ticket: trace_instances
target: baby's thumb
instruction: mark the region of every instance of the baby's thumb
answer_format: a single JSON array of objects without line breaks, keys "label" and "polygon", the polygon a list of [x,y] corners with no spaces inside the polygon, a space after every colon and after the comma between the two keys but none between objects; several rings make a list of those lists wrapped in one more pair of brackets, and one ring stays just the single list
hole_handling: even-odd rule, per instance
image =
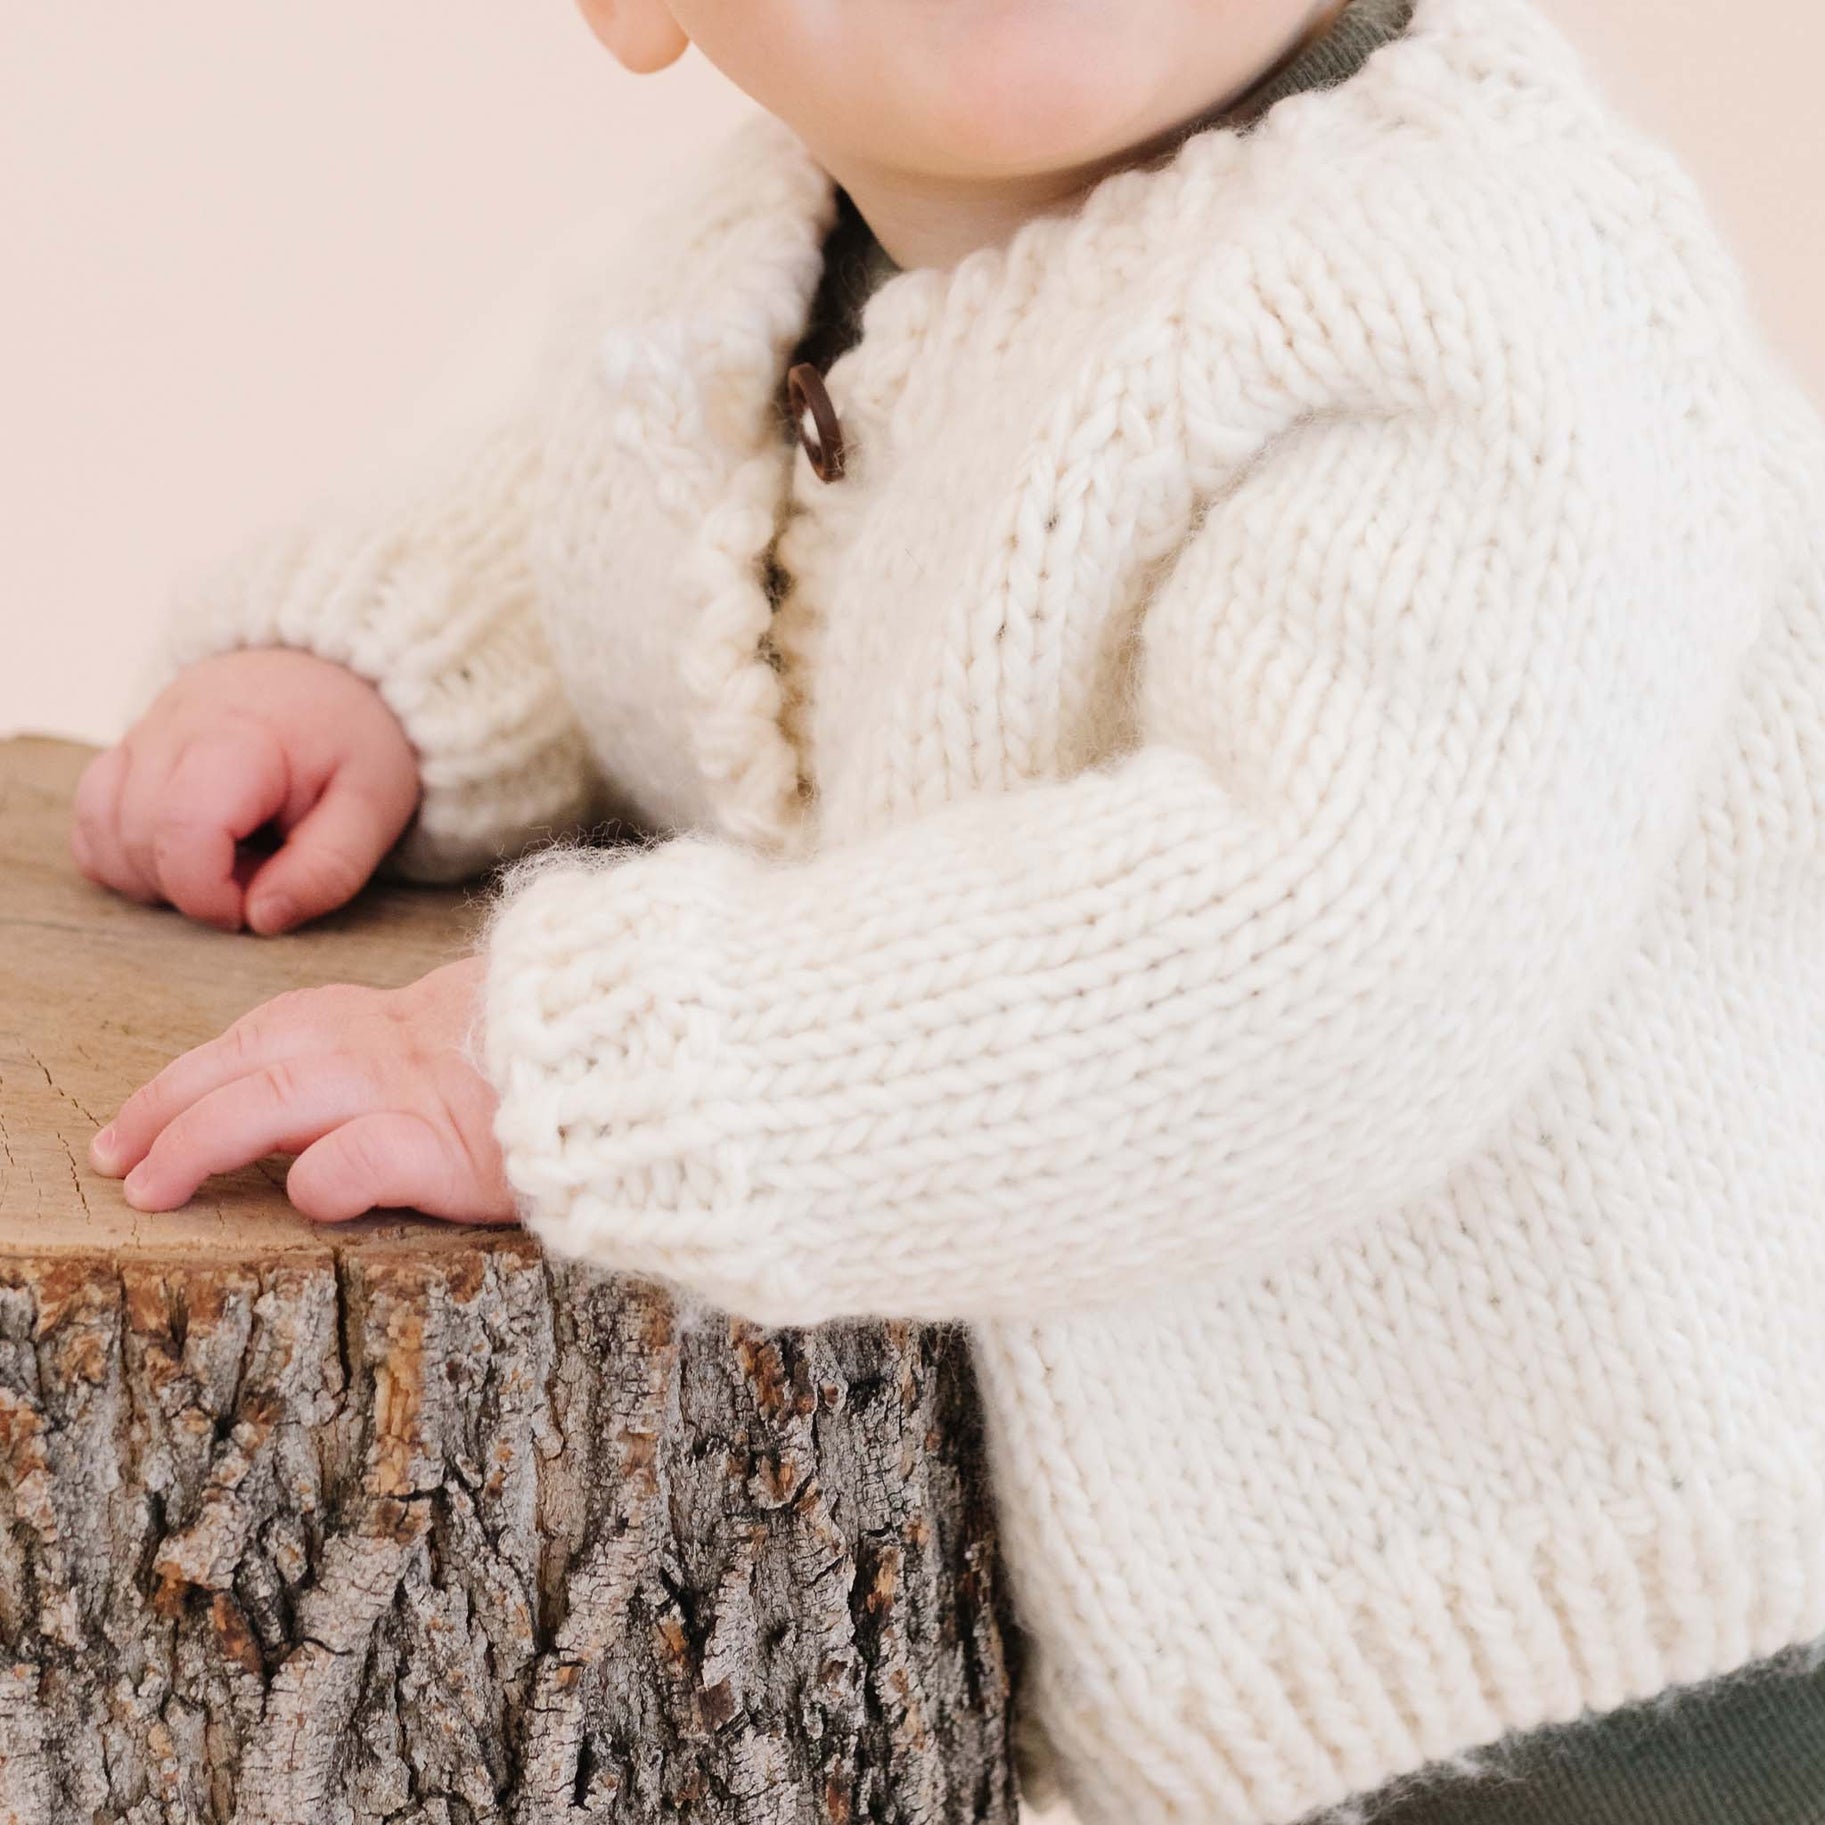
[{"label": "baby's thumb", "polygon": [[266,935],[277,934],[345,904],[361,889],[404,828],[415,806],[409,794],[390,794],[344,769],[332,776],[318,800],[289,832],[283,845],[256,873],[247,889],[247,922],[253,931]]}]

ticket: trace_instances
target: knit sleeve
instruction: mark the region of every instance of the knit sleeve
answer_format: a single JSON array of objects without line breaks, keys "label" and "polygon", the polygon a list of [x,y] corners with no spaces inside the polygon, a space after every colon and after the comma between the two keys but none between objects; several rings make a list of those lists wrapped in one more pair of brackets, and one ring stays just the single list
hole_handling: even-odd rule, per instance
[{"label": "knit sleeve", "polygon": [[1617,974],[1694,811],[1698,779],[1760,609],[1752,464],[1734,462],[1704,391],[1593,368],[1588,388],[1541,376],[1525,396],[1302,417],[1215,499],[1148,608],[1137,664],[1138,743],[1096,771],[958,802],[868,840],[787,865],[690,838],[641,853],[548,860],[518,876],[490,926],[484,1055],[502,1098],[497,1129],[526,1220],[554,1251],[673,1281],[763,1322],[810,1323],[860,1313],[963,1320],[1123,1301],[1202,1278],[1262,1272],[1428,1192],[1490,1136]]},{"label": "knit sleeve", "polygon": [[304,650],[346,666],[373,684],[401,723],[418,756],[422,790],[419,812],[387,864],[395,873],[441,881],[479,872],[543,831],[565,830],[589,814],[592,788],[586,749],[564,697],[536,612],[527,547],[540,444],[530,421],[513,420],[492,429],[395,491],[390,504],[328,509],[254,543],[179,597],[147,687],[154,691],[186,664],[231,649],[277,646]]}]

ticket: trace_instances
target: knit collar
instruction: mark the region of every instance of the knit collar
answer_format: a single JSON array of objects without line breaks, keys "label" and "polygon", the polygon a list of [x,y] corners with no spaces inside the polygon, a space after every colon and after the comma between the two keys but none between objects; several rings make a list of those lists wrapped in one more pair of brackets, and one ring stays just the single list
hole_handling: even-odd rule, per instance
[{"label": "knit collar", "polygon": [[[766,561],[791,484],[792,454],[780,436],[776,401],[781,371],[805,330],[836,208],[834,183],[794,134],[769,116],[755,116],[732,137],[696,192],[676,201],[649,244],[598,348],[618,405],[616,441],[630,453],[613,493],[633,540],[671,517],[668,474],[688,467],[699,497],[724,504],[693,519],[667,566],[676,624],[696,627],[698,660],[687,684],[691,781],[680,781],[674,801],[686,819],[704,814],[726,833],[771,849],[791,848],[806,829],[807,794],[768,644],[773,605]],[[1511,41],[1523,59],[1541,55],[1543,28],[1528,0],[1417,0],[1410,30],[1350,84],[1354,107],[1308,95],[1253,126],[1196,132],[1158,164],[1124,169],[1102,180],[1072,212],[1032,218],[1003,243],[976,250],[952,267],[915,269],[889,278],[864,309],[864,340],[832,365],[828,379],[840,412],[879,421],[919,362],[932,353],[985,370],[1055,308],[1125,320],[1133,285],[1159,277],[1164,262],[1197,260],[1227,233],[1227,213],[1277,191],[1291,210],[1306,177],[1366,152],[1377,117],[1405,108],[1388,86],[1406,87],[1399,69],[1424,67],[1421,88],[1437,85],[1440,60],[1494,69]]]},{"label": "knit collar", "polygon": [[[897,270],[878,288],[864,312],[869,342],[910,340],[949,313],[1002,317],[1031,305],[1047,272],[1070,272],[1073,296],[1082,302],[1097,275],[1110,295],[1119,292],[1147,257],[1177,244],[1190,220],[1187,193],[1261,167],[1288,140],[1319,126],[1307,113],[1295,127],[1281,101],[1323,107],[1317,93],[1350,77],[1353,91],[1375,78],[1363,65],[1381,52],[1419,46],[1421,55],[1469,37],[1487,51],[1509,36],[1537,48],[1538,22],[1530,0],[1354,0],[1331,29],[1248,98],[1245,117],[1230,109],[1195,127],[1155,161],[1110,173],[1071,210],[1031,218],[1000,243],[978,248],[949,267]],[[836,185],[794,133],[771,116],[755,115],[731,136],[707,189],[708,209],[694,209],[687,197],[674,260],[649,267],[652,313],[676,326],[681,298],[698,307],[691,317],[720,346],[733,334],[752,348],[757,332],[768,342],[765,399],[771,399],[784,364],[805,329],[822,270],[822,245],[837,215]]]},{"label": "knit collar", "polygon": [[[932,328],[952,313],[1016,316],[1037,301],[1048,274],[1070,273],[1073,298],[1086,302],[1085,275],[1099,269],[1111,297],[1129,283],[1148,259],[1179,242],[1174,226],[1187,224],[1186,194],[1258,165],[1255,146],[1281,103],[1334,88],[1358,75],[1374,54],[1404,37],[1455,36],[1469,27],[1495,25],[1529,11],[1521,0],[1353,0],[1330,29],[1241,100],[1191,124],[1150,162],[1111,172],[1072,209],[1031,218],[1002,242],[975,250],[950,267],[894,270],[877,288],[862,312],[868,341],[895,340]],[[824,227],[835,218],[834,187],[826,177]],[[1277,141],[1281,124],[1276,118],[1267,139]],[[1487,8],[1479,21],[1465,19],[1480,6]],[[1271,144],[1260,147],[1259,159],[1272,158]],[[816,282],[802,301],[807,316]]]},{"label": "knit collar", "polygon": [[[978,298],[1001,283],[1020,283],[1049,263],[1077,265],[1091,243],[1142,239],[1119,231],[1127,220],[1143,227],[1183,218],[1183,193],[1189,185],[1245,162],[1250,142],[1261,139],[1266,111],[1355,77],[1375,52],[1397,40],[1445,40],[1474,30],[1488,40],[1532,23],[1530,0],[1353,0],[1328,31],[1242,101],[1196,123],[1158,161],[1109,173],[1073,210],[1034,217],[999,244],[977,248],[955,264],[895,271],[876,295],[884,327],[904,328],[956,293]],[[785,123],[758,114],[734,132],[715,168],[714,206],[680,248],[676,296],[661,303],[662,310],[684,296],[708,304],[718,280],[731,320],[753,311],[770,281],[791,281],[768,297],[762,314],[773,324],[781,307],[804,328],[821,269],[823,239],[836,219],[836,185]],[[798,337],[778,347],[782,362]]]},{"label": "knit collar", "polygon": [[[1154,148],[1153,163],[1163,159],[1194,135],[1220,129],[1250,130],[1279,102],[1294,94],[1336,87],[1357,73],[1375,51],[1403,34],[1411,20],[1415,0],[1348,0],[1315,34],[1310,35],[1240,96],[1188,122]],[[823,247],[824,269],[811,314],[811,327],[793,358],[825,368],[859,341],[863,309],[878,288],[904,270],[889,256],[846,194],[837,192],[838,219]]]}]

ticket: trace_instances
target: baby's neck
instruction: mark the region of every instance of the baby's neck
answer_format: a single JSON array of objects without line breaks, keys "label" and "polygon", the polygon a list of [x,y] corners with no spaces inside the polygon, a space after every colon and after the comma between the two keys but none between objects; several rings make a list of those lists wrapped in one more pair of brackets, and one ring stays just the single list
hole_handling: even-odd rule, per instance
[{"label": "baby's neck", "polygon": [[902,269],[950,267],[978,248],[1003,244],[1028,220],[1073,208],[1102,177],[1132,161],[1124,156],[1087,171],[1048,173],[1020,180],[978,181],[938,178],[896,171],[832,170],[895,265]]},{"label": "baby's neck", "polygon": [[901,268],[949,268],[978,248],[1003,244],[1028,220],[1073,209],[1099,182],[1116,171],[1153,162],[1200,125],[1247,114],[1248,100],[1335,23],[1348,0],[1319,0],[1312,18],[1291,43],[1225,96],[1216,98],[1194,116],[1113,155],[1084,166],[1016,178],[970,180],[827,160],[833,178],[846,190],[888,256]]}]

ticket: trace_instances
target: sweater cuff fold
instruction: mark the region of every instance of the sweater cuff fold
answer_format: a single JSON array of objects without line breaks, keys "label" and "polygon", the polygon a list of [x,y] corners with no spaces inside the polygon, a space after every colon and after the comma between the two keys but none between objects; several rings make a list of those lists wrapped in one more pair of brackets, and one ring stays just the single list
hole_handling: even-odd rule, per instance
[{"label": "sweater cuff fold", "polygon": [[542,835],[574,829],[595,813],[597,794],[589,754],[544,641],[524,555],[512,531],[473,514],[411,517],[380,527],[308,525],[266,537],[183,595],[171,619],[163,650],[144,684],[147,701],[191,662],[234,650],[275,646],[304,651],[347,667],[375,687],[406,733],[419,760],[420,810],[384,866],[411,879],[449,881],[482,872]]}]

